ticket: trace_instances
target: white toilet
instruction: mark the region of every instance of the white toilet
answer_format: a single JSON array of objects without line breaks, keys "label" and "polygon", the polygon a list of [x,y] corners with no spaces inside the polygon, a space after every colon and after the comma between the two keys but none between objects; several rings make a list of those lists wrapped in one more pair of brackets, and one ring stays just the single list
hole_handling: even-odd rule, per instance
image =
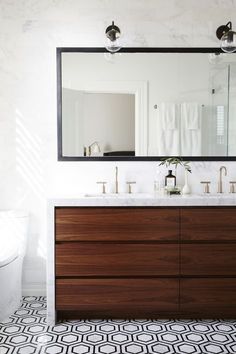
[{"label": "white toilet", "polygon": [[20,305],[22,293],[22,266],[26,248],[28,224],[28,214],[24,212],[11,210],[12,211],[0,211],[0,322],[10,316]]}]

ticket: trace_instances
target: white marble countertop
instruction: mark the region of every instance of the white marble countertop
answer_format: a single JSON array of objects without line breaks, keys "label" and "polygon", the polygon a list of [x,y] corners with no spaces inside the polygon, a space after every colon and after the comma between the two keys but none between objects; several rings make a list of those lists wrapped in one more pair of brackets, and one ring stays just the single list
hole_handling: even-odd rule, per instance
[{"label": "white marble countertop", "polygon": [[49,207],[64,206],[232,206],[236,205],[236,194],[221,194],[197,195],[175,196],[157,196],[153,194],[140,193],[138,194],[108,194],[104,195],[92,194],[54,198],[48,199]]}]

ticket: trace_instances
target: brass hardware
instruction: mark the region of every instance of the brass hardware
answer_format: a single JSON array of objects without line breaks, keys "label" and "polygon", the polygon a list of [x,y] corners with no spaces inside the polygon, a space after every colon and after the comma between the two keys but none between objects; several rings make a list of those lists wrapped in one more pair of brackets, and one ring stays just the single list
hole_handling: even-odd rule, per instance
[{"label": "brass hardware", "polygon": [[236,188],[235,187],[236,181],[231,181],[229,182],[230,184],[230,193],[236,193]]},{"label": "brass hardware", "polygon": [[135,182],[126,182],[126,183],[128,186],[128,193],[131,194],[132,194],[132,185],[137,183]]},{"label": "brass hardware", "polygon": [[106,194],[106,190],[105,185],[108,183],[106,182],[100,181],[96,183],[98,184],[102,184],[102,194]]},{"label": "brass hardware", "polygon": [[212,183],[209,181],[201,181],[201,184],[205,185],[204,186],[204,193],[210,193],[210,187],[208,186]]},{"label": "brass hardware", "polygon": [[225,175],[226,177],[227,175],[227,170],[225,166],[221,166],[220,169],[219,179],[218,186],[218,193],[223,193],[223,189],[222,176],[222,172],[224,169]]},{"label": "brass hardware", "polygon": [[115,171],[115,193],[118,194],[119,193],[118,178],[118,168],[116,165],[115,169],[116,173]]}]

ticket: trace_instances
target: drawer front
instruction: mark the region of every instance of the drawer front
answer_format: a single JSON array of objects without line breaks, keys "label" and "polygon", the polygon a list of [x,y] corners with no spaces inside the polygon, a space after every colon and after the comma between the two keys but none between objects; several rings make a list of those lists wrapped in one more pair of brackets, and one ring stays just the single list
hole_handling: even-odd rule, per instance
[{"label": "drawer front", "polygon": [[195,313],[202,313],[205,317],[207,313],[212,313],[216,315],[227,314],[231,317],[236,315],[236,278],[218,279],[208,278],[210,279],[184,279],[180,280],[180,310],[184,312]]},{"label": "drawer front", "polygon": [[56,244],[56,276],[132,276],[175,275],[179,275],[179,246],[176,244],[129,244],[125,243],[121,244],[108,243],[87,243],[65,242]]},{"label": "drawer front", "polygon": [[214,241],[227,240],[232,241],[236,241],[236,208],[224,208],[219,207],[215,208],[201,208],[181,209],[181,240]]},{"label": "drawer front", "polygon": [[84,316],[91,314],[95,318],[98,316],[110,316],[114,315],[127,316],[129,314],[145,315],[157,314],[157,311],[178,311],[178,295],[179,289],[178,280],[172,279],[56,279],[56,309],[66,311],[75,310],[79,311]]},{"label": "drawer front", "polygon": [[56,241],[68,241],[72,240],[85,241],[104,241],[155,240],[175,241],[179,239],[179,209],[142,208],[104,207],[69,207],[55,208],[56,232]]},{"label": "drawer front", "polygon": [[232,276],[236,276],[236,244],[181,244],[181,275],[204,275],[215,276],[219,275]]}]

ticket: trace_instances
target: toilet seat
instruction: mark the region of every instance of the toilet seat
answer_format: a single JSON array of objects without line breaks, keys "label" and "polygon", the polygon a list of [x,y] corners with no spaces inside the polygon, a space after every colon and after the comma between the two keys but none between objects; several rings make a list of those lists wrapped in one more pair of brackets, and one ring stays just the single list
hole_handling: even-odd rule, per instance
[{"label": "toilet seat", "polygon": [[5,266],[10,263],[17,258],[18,254],[18,247],[15,245],[11,243],[8,243],[7,240],[0,240],[0,268]]}]

